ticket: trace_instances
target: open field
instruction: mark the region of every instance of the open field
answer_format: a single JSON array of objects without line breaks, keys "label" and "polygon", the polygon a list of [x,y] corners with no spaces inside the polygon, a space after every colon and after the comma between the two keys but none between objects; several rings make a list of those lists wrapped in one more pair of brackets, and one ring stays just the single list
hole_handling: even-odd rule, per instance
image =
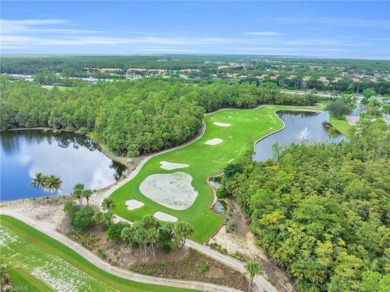
[{"label": "open field", "polygon": [[15,286],[26,287],[28,291],[46,291],[50,290],[67,291],[148,291],[179,291],[188,290],[139,283],[121,278],[105,272],[95,266],[66,246],[18,220],[8,216],[1,215],[1,224],[0,228],[1,236],[1,242],[0,240],[3,261],[10,266],[9,272],[15,279]]},{"label": "open field", "polygon": [[[132,180],[117,190],[111,195],[116,205],[114,212],[122,217],[132,221],[138,220],[147,215],[160,211],[176,217],[180,220],[189,221],[194,227],[195,231],[191,238],[196,241],[204,243],[223,223],[224,218],[208,209],[213,200],[212,192],[206,181],[207,177],[221,173],[226,166],[247,150],[253,150],[253,143],[257,140],[283,128],[283,123],[275,114],[276,110],[291,109],[303,110],[308,109],[319,109],[319,107],[264,106],[256,109],[245,110],[233,109],[226,109],[205,116],[206,130],[203,136],[194,142],[182,148],[160,154],[149,160]],[[184,210],[175,210],[165,207],[146,197],[140,191],[140,185],[149,175],[173,173],[179,171],[184,172],[193,177],[192,186],[198,191],[198,196],[192,206]],[[187,168],[167,170],[160,167],[162,161],[172,163],[189,164]],[[135,199],[144,203],[143,207],[130,211],[126,207],[126,200]],[[223,140],[220,144],[208,145],[204,143],[215,138]]]}]

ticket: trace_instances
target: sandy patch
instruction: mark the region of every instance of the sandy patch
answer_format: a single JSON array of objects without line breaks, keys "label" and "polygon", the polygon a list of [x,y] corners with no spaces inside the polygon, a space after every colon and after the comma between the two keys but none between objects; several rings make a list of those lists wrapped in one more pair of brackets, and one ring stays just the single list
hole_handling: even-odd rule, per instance
[{"label": "sandy patch", "polygon": [[168,214],[159,211],[157,212],[152,216],[159,220],[163,221],[172,222],[176,222],[177,220],[177,218]]},{"label": "sandy patch", "polygon": [[192,178],[189,174],[182,172],[175,172],[168,174],[154,174],[147,177],[141,184],[139,188],[142,194],[148,198],[166,207],[177,210],[183,210],[189,208],[194,202],[198,194],[191,184]]},{"label": "sandy patch", "polygon": [[132,199],[133,200],[128,200],[124,203],[127,205],[127,209],[130,210],[134,210],[139,208],[145,205],[144,204],[144,203],[140,201]]},{"label": "sandy patch", "polygon": [[219,138],[216,138],[209,140],[205,142],[205,144],[210,145],[215,145],[219,144],[223,142],[223,140]]},{"label": "sandy patch", "polygon": [[228,123],[217,122],[214,122],[214,125],[222,127],[228,127],[232,125]]},{"label": "sandy patch", "polygon": [[185,168],[190,166],[187,164],[176,163],[172,163],[165,161],[161,161],[160,164],[160,168],[167,170],[171,170],[181,168]]}]

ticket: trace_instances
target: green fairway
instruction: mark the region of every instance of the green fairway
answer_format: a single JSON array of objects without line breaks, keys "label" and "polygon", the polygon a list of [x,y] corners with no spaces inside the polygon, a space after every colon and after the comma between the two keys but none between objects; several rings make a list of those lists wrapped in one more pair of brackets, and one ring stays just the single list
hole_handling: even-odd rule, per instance
[{"label": "green fairway", "polygon": [[0,215],[0,235],[1,256],[4,262],[9,268],[9,273],[14,281],[14,286],[26,291],[49,291],[53,290],[62,291],[186,291],[188,290],[139,283],[118,277],[103,271],[89,262],[72,250],[59,242],[47,236],[39,231],[12,217]]},{"label": "green fairway", "polygon": [[[157,211],[161,211],[191,223],[195,229],[192,239],[201,243],[205,242],[223,223],[224,218],[208,209],[213,199],[212,192],[206,181],[207,177],[221,173],[225,167],[250,147],[253,151],[253,143],[263,137],[282,128],[283,123],[274,112],[284,109],[318,109],[310,107],[264,106],[256,109],[245,110],[233,109],[222,110],[205,116],[206,130],[204,135],[198,140],[182,148],[155,156],[146,163],[136,177],[112,194],[112,198],[116,205],[114,212],[123,217],[132,221],[141,219],[143,216],[153,214]],[[178,171],[187,173],[193,177],[192,185],[198,191],[198,196],[193,205],[185,210],[175,210],[165,207],[142,195],[139,190],[139,186],[145,178],[152,174],[172,173]],[[160,161],[188,164],[190,167],[172,170],[165,170],[160,167]],[[125,204],[128,199],[136,199],[146,204],[142,207],[130,212]],[[215,138],[223,139],[222,143],[215,145],[206,145],[205,142]],[[214,122],[231,124],[227,127],[216,126]]]}]

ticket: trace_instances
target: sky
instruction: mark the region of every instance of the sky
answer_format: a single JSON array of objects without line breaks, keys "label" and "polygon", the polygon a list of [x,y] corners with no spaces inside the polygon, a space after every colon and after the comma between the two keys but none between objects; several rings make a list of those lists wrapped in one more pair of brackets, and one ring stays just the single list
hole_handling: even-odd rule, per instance
[{"label": "sky", "polygon": [[138,54],[142,55],[159,54],[226,54],[307,56],[341,58],[390,59],[390,1],[214,1],[55,1],[35,1],[1,0],[0,38],[1,54],[117,54]]}]

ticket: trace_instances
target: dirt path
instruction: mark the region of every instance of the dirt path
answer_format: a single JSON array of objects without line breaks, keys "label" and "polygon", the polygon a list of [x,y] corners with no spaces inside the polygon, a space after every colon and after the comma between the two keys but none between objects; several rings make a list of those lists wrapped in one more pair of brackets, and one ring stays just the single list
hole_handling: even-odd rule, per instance
[{"label": "dirt path", "polygon": [[[256,239],[246,222],[246,218],[242,213],[237,203],[233,200],[229,200],[228,206],[231,211],[228,217],[227,225],[222,227],[210,240],[210,243],[215,242],[227,250],[229,254],[239,253],[249,259],[256,259],[260,261],[262,265],[264,277],[270,281],[275,282],[277,290],[284,292],[291,292],[296,290],[291,280],[286,272],[280,268],[273,262],[262,248],[256,243]],[[227,232],[227,226],[233,222],[235,226],[233,231]]]},{"label": "dirt path", "polygon": [[48,229],[47,226],[41,223],[16,212],[2,209],[0,214],[11,216],[37,229],[43,233],[55,239],[70,248],[91,263],[101,269],[109,273],[126,279],[143,283],[150,284],[169,286],[180,288],[194,289],[204,291],[238,291],[238,290],[223,286],[202,282],[178,280],[154,277],[143,275],[117,268],[112,266],[81,246],[53,229]]}]

